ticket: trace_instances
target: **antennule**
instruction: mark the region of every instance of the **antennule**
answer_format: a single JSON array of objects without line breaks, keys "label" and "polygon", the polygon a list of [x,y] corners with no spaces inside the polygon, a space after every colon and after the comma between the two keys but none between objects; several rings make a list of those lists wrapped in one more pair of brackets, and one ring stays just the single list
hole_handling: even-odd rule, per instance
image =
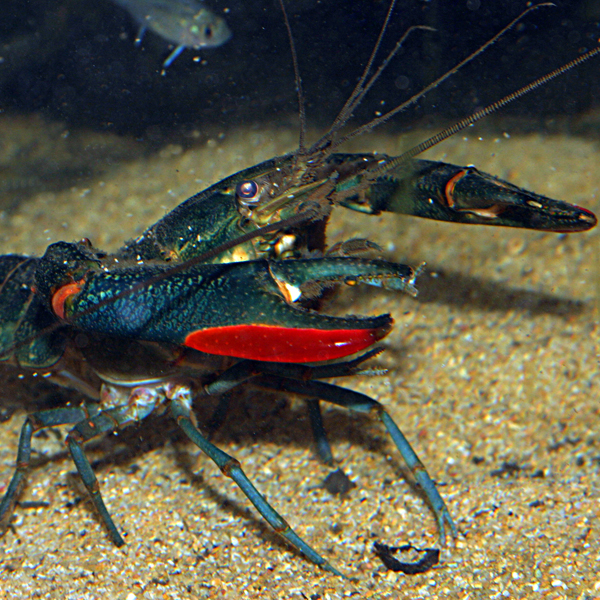
[{"label": "antennule", "polygon": [[305,144],[306,126],[305,104],[301,78],[298,65],[296,49],[288,16],[285,6],[284,0],[279,0],[288,34],[288,37],[292,58],[298,102],[300,126],[299,137],[299,148],[298,153],[301,155],[306,154]]}]

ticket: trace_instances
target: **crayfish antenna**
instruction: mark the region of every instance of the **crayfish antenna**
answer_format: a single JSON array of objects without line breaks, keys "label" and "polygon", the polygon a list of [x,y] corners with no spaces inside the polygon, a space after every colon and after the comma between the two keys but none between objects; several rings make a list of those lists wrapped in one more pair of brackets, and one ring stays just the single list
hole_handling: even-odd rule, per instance
[{"label": "crayfish antenna", "polygon": [[[279,0],[288,34],[293,63],[299,110],[300,128],[298,149],[295,153],[297,168],[299,157],[322,153],[329,153],[342,144],[386,122],[394,116],[415,104],[428,93],[477,57],[493,44],[531,12],[540,8],[554,6],[550,1],[530,6],[488,41],[422,90],[386,113],[358,127],[342,137],[335,139],[336,134],[344,127],[373,85],[379,78],[408,37],[415,29],[435,30],[427,26],[412,26],[404,33],[373,75],[369,78],[375,59],[386,31],[397,0],[391,1],[378,37],[364,69],[355,87],[349,97],[326,133],[307,150],[305,146],[306,130],[306,117],[304,96],[294,40],[284,0]],[[404,162],[500,108],[519,97],[533,90],[598,53],[600,50],[592,50],[575,60],[498,101],[426,141],[400,157]]]},{"label": "crayfish antenna", "polygon": [[297,95],[300,125],[299,138],[299,145],[297,155],[306,155],[305,145],[306,127],[306,123],[305,104],[301,78],[298,65],[297,54],[292,32],[291,27],[285,5],[283,0],[279,0],[280,6],[283,14],[285,25],[287,30],[291,53],[292,57]]},{"label": "crayfish antenna", "polygon": [[417,145],[400,155],[387,162],[382,166],[371,171],[370,176],[376,176],[388,171],[413,158],[487,116],[499,110],[508,104],[544,85],[600,53],[600,46],[597,46],[562,66],[544,75],[486,107],[477,111]]},{"label": "crayfish antenna", "polygon": [[[367,123],[358,127],[346,135],[331,143],[331,151],[342,144],[385,123],[398,113],[403,111],[413,105],[428,93],[473,60],[491,46],[506,33],[517,25],[527,15],[531,12],[540,8],[554,6],[552,2],[545,2],[529,7],[494,36],[487,42],[419,92],[386,113],[373,119]],[[382,67],[386,67],[396,50],[395,48],[383,64],[382,62]],[[383,69],[380,69],[375,75],[378,77]],[[367,91],[374,81],[368,83]],[[403,38],[411,31],[409,30]],[[364,94],[359,98],[362,100]]]}]

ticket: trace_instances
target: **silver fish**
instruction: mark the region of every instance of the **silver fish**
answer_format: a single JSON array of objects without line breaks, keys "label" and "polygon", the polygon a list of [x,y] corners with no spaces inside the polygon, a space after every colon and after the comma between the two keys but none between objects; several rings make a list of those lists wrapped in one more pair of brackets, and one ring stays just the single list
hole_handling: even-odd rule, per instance
[{"label": "silver fish", "polygon": [[117,4],[127,10],[140,25],[140,29],[135,42],[139,44],[146,30],[149,29],[176,46],[163,64],[164,68],[168,67],[185,48],[199,49],[220,46],[231,38],[231,32],[224,19],[218,16],[200,2],[196,0],[113,0]]}]

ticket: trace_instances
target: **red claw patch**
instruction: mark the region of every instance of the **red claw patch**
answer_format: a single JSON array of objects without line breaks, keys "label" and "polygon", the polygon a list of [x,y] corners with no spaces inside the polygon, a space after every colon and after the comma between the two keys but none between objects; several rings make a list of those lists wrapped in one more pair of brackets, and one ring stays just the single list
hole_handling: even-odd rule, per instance
[{"label": "red claw patch", "polygon": [[365,349],[389,333],[389,327],[370,329],[344,329],[334,330],[291,328],[261,325],[237,325],[211,328],[192,332],[186,338],[183,345],[207,353],[262,361],[292,363],[301,363],[325,361],[345,357]]}]

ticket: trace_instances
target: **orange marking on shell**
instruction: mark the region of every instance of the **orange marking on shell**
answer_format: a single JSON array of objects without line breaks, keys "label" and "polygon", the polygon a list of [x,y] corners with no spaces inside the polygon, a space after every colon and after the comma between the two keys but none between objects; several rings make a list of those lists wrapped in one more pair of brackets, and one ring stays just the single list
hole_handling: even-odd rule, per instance
[{"label": "orange marking on shell", "polygon": [[65,319],[65,304],[68,298],[80,292],[84,284],[84,280],[64,285],[54,292],[52,299],[52,309],[55,315],[62,319]]},{"label": "orange marking on shell", "polygon": [[455,202],[453,198],[453,194],[456,183],[466,174],[466,170],[461,170],[448,181],[445,187],[444,193],[446,202],[448,207],[454,208]]}]

